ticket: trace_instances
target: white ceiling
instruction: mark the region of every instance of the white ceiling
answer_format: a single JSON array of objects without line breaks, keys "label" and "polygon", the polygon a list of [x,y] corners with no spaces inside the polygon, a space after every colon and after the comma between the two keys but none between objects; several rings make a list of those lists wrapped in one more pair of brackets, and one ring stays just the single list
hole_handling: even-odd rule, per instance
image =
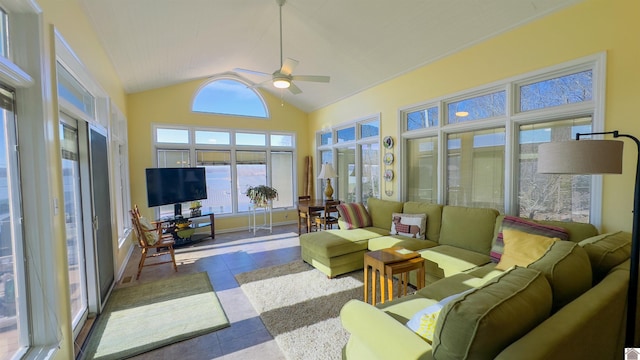
[{"label": "white ceiling", "polygon": [[[263,88],[306,112],[315,110],[527,22],[582,0],[287,0],[282,10],[283,22],[283,55],[300,61],[293,75],[331,75],[331,83],[295,82],[304,93],[296,95],[277,89],[268,84]],[[238,67],[271,73],[280,67],[278,6],[275,0],[79,0],[87,13],[127,92],[133,93],[232,72]],[[265,77],[243,73],[237,74],[251,83],[263,82]]]}]

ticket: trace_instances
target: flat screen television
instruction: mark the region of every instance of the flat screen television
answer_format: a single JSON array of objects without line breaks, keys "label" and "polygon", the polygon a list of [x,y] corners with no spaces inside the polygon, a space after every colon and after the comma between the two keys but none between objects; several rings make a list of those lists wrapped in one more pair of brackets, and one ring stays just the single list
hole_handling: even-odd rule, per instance
[{"label": "flat screen television", "polygon": [[182,214],[181,207],[181,203],[198,200],[207,199],[205,168],[201,167],[195,167],[193,168],[150,168],[146,169],[146,178],[148,207],[153,207],[171,204],[174,204],[174,212],[177,217]]}]

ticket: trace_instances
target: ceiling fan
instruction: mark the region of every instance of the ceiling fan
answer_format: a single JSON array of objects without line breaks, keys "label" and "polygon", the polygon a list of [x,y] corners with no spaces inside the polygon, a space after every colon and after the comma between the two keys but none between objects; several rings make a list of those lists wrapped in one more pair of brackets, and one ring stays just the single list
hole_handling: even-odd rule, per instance
[{"label": "ceiling fan", "polygon": [[310,75],[293,75],[292,73],[299,62],[296,60],[289,58],[283,59],[282,40],[282,6],[285,4],[286,0],[276,0],[276,2],[279,6],[280,33],[280,68],[271,74],[257,71],[239,68],[233,69],[237,71],[266,76],[270,76],[271,79],[256,85],[256,87],[265,83],[272,82],[273,86],[277,88],[284,89],[288,88],[291,93],[298,94],[303,91],[292,82],[295,81],[299,81],[322,82],[326,83],[330,81],[330,76]]}]

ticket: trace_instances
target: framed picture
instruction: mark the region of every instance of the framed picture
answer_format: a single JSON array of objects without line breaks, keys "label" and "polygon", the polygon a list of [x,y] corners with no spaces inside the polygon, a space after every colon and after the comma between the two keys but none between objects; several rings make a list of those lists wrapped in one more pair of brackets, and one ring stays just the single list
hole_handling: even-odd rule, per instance
[{"label": "framed picture", "polygon": [[391,153],[386,153],[383,159],[385,165],[392,165],[394,161],[394,155]]},{"label": "framed picture", "polygon": [[393,138],[390,136],[386,136],[383,140],[383,146],[388,149],[389,149],[393,148],[394,144]]}]

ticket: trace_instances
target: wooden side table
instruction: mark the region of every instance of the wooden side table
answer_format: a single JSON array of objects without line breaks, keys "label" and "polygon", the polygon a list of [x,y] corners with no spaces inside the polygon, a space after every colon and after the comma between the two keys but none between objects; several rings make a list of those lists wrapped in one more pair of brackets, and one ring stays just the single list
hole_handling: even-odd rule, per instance
[{"label": "wooden side table", "polygon": [[[400,275],[400,285],[398,288],[398,297],[403,296],[407,294],[407,287],[409,279],[408,275],[410,271],[418,270],[418,281],[417,288],[420,289],[425,286],[425,259],[419,257],[408,260],[385,265],[385,275],[387,279],[387,288],[389,301],[393,299],[393,275],[398,274]],[[385,302],[382,298],[384,296],[381,296],[382,302]]]},{"label": "wooden side table", "polygon": [[[419,288],[424,287],[424,278],[425,274],[424,261],[419,253],[411,251],[405,253],[401,247],[393,247],[391,248],[365,253],[364,258],[364,301],[375,305],[376,301],[377,287],[377,281],[376,277],[379,276],[380,288],[380,302],[384,303],[387,294],[389,301],[393,299],[393,274],[400,274],[403,281],[404,291],[406,295],[406,286],[408,282],[408,272],[415,270],[419,270]],[[371,280],[371,300],[369,294],[370,290],[368,285]]]}]

